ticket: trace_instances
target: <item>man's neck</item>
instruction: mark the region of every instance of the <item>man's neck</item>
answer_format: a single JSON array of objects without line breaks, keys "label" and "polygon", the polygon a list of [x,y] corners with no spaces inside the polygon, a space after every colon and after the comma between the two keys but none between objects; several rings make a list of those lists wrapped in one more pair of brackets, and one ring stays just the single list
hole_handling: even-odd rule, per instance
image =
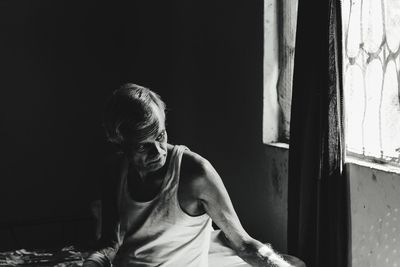
[{"label": "man's neck", "polygon": [[157,181],[163,180],[164,177],[168,168],[168,159],[167,162],[159,169],[155,171],[151,171],[141,170],[135,169],[138,179],[143,183],[153,183],[153,182],[157,183]]},{"label": "man's neck", "polygon": [[168,144],[168,152],[166,161],[164,165],[159,169],[155,171],[150,171],[141,169],[137,169],[135,166],[131,165],[131,167],[137,175],[139,180],[144,183],[152,181],[156,181],[163,178],[165,175],[168,168],[171,154],[173,147],[173,145]]},{"label": "man's neck", "polygon": [[138,170],[137,169],[138,177],[143,183],[148,180],[148,177],[150,172],[146,171],[142,171]]}]

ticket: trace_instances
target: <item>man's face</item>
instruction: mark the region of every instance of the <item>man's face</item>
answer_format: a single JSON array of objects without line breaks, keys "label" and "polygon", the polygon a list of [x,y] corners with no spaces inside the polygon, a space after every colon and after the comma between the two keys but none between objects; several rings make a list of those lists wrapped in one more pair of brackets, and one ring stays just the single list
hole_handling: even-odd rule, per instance
[{"label": "man's face", "polygon": [[152,172],[157,170],[164,166],[167,156],[167,133],[165,127],[165,117],[164,112],[157,107],[153,107],[157,120],[154,131],[152,131],[148,134],[146,134],[141,138],[128,141],[124,146],[124,150],[127,157],[130,163],[140,172]]}]

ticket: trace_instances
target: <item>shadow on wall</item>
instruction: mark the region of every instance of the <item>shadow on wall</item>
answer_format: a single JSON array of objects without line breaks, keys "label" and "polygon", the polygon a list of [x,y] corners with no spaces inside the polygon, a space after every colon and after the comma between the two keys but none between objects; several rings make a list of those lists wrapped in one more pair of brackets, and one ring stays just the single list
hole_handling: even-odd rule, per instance
[{"label": "shadow on wall", "polygon": [[265,230],[267,235],[271,240],[269,241],[274,247],[280,251],[285,252],[287,251],[287,217],[288,207],[287,203],[288,195],[288,167],[289,151],[287,145],[283,144],[273,144],[269,145],[265,145],[265,178],[264,187],[267,196],[266,203],[266,214],[269,219],[268,222],[268,226]]},{"label": "shadow on wall", "polygon": [[[56,218],[78,218],[87,216],[89,203],[99,195],[98,178],[102,174],[98,167],[109,149],[105,143],[101,123],[101,111],[106,98],[112,91],[126,81],[142,84],[159,92],[169,107],[168,126],[171,142],[185,145],[209,159],[221,175],[243,224],[256,237],[267,242],[270,238],[265,229],[271,219],[266,213],[266,188],[258,186],[264,183],[262,132],[262,78],[263,32],[262,17],[263,3],[259,1],[164,1],[155,6],[151,2],[135,1],[103,5],[97,1],[74,3],[70,1],[18,1],[6,0],[0,2],[0,30],[4,38],[0,45],[0,67],[3,74],[0,84],[0,109],[2,128],[0,163],[1,223],[45,221]],[[63,236],[49,229],[44,234],[49,237]],[[8,228],[0,237],[12,235]],[[49,239],[48,244],[58,243]]]}]

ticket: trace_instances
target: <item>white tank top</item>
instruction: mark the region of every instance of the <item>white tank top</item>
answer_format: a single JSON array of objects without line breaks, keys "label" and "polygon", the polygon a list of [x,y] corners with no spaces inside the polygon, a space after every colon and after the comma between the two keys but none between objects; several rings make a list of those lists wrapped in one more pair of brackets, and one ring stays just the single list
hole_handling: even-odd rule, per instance
[{"label": "white tank top", "polygon": [[204,267],[208,266],[208,255],[210,240],[210,236],[212,229],[210,217],[206,214],[194,217],[187,214],[181,209],[178,200],[178,189],[182,155],[186,147],[184,146],[174,146],[172,150],[169,165],[160,192],[153,200],[146,202],[136,202],[131,198],[127,189],[127,167],[121,179],[120,196],[118,205],[120,214],[120,240],[124,240],[123,241],[114,261],[114,265],[120,267],[131,266],[140,267],[145,266],[198,267]]}]

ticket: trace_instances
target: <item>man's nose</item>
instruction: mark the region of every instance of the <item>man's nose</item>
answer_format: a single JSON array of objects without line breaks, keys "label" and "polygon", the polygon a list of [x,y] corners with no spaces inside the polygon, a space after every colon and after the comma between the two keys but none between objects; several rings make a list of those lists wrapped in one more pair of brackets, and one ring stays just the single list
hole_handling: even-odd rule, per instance
[{"label": "man's nose", "polygon": [[161,145],[157,142],[156,142],[152,145],[151,154],[152,156],[156,156],[162,154],[162,152]]}]

